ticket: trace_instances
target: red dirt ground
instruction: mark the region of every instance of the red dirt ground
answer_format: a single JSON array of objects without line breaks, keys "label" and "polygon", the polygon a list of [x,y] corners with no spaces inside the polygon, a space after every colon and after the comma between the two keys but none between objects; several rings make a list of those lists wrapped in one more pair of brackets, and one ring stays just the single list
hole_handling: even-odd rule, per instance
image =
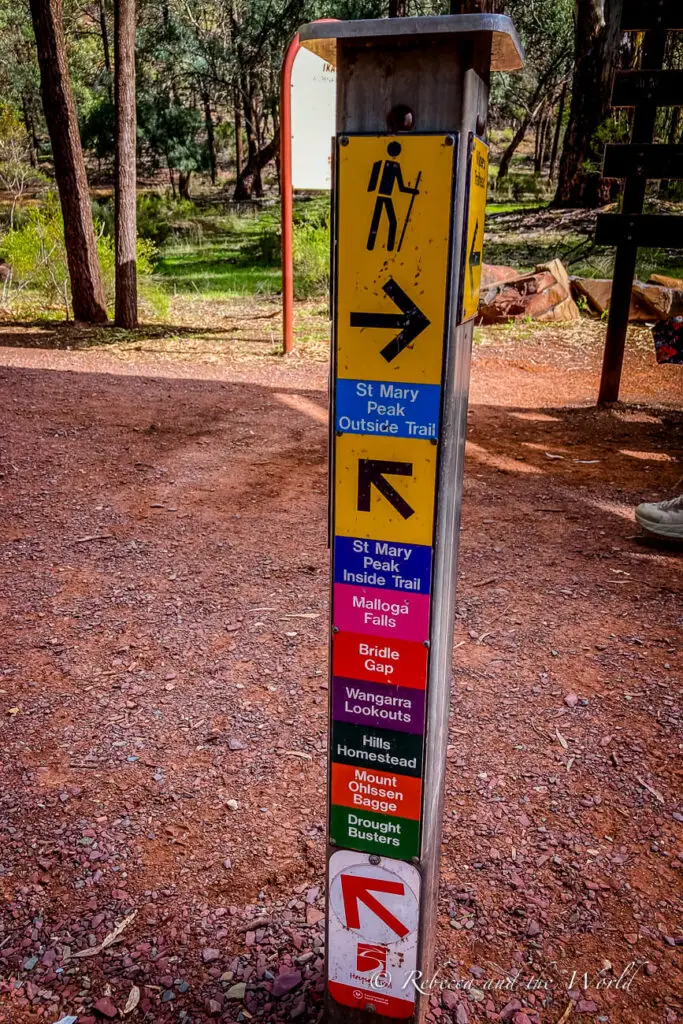
[{"label": "red dirt ground", "polygon": [[[0,326],[0,974],[0,1023],[49,1024],[69,1014],[100,1021],[140,999],[127,1019],[157,1023],[318,1018],[322,987],[322,905],[327,731],[326,366],[323,341],[285,362],[275,355],[259,324],[242,336],[224,312],[221,331],[165,337],[158,329],[94,348],[87,331]],[[681,629],[683,618],[681,551],[639,538],[631,507],[641,499],[668,497],[682,484],[681,368],[656,368],[645,331],[633,332],[621,406],[599,413],[593,407],[603,326],[584,320],[577,328],[504,328],[480,334],[475,351],[462,537],[438,937],[440,972],[432,998],[432,1020],[554,1022],[578,1019],[637,1024],[683,1021],[681,950]],[[269,320],[273,306],[234,313]],[[98,945],[122,921],[126,927],[107,949]]]}]

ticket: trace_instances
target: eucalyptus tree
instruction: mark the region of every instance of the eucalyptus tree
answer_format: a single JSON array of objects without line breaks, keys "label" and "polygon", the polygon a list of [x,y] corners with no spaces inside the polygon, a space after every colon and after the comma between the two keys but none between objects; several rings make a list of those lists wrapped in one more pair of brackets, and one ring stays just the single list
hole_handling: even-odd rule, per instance
[{"label": "eucalyptus tree", "polygon": [[41,95],[52,148],[55,174],[64,224],[64,232],[75,319],[89,322],[102,322],[107,320],[106,302],[98,259],[88,186],[75,106],[71,86],[62,16],[62,0],[29,0],[41,79]]},{"label": "eucalyptus tree", "polygon": [[[545,134],[543,149],[549,156],[551,147],[547,144],[556,107],[571,71],[574,29],[572,20],[574,0],[507,0],[506,11],[513,19],[525,48],[526,60],[523,72],[495,76],[492,91],[492,114],[500,120],[509,117],[514,123],[513,136],[500,161],[498,176],[501,180],[508,174],[512,158],[532,125],[536,122]],[[537,154],[537,169],[541,170],[544,163],[544,153]]]},{"label": "eucalyptus tree", "polygon": [[595,207],[609,201],[612,184],[601,176],[600,167],[605,140],[611,125],[615,125],[610,103],[613,76],[619,61],[623,38],[620,26],[623,0],[576,0],[572,95],[569,119],[560,163],[558,183],[554,205],[562,207]]}]

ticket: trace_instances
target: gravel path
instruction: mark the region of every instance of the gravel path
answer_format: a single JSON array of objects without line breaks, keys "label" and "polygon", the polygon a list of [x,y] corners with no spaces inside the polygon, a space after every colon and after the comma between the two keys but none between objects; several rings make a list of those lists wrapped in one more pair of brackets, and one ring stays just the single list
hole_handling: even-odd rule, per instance
[{"label": "gravel path", "polygon": [[[119,1017],[156,1024],[320,1019],[322,997],[325,776],[327,733],[326,365],[317,349],[284,363],[265,345],[232,342],[213,340],[89,347],[77,331],[51,334],[0,327],[0,460],[0,1023],[91,1023]],[[582,330],[488,330],[476,348],[465,495],[438,936],[440,970],[432,986],[433,1021],[554,1022],[578,1019],[640,1024],[683,1021],[681,953],[681,708],[683,593],[680,552],[638,539],[630,508],[643,497],[666,497],[682,475],[681,377],[654,367],[642,333],[634,336],[623,408],[598,414],[592,408],[602,326],[584,322]]]}]

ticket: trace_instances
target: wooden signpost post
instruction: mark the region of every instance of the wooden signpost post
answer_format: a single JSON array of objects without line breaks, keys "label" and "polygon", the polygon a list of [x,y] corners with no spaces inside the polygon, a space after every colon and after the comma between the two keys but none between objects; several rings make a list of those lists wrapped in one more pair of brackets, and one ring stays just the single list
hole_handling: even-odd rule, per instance
[{"label": "wooden signpost post", "polygon": [[633,108],[630,144],[611,144],[606,147],[603,176],[625,179],[620,213],[598,214],[595,240],[598,245],[616,245],[615,263],[598,404],[603,405],[618,401],[634,279],[639,247],[682,248],[680,215],[642,214],[648,181],[652,179],[679,179],[683,177],[683,146],[653,144],[658,107],[683,105],[683,70],[662,70],[669,32],[683,30],[683,6],[679,0],[652,0],[647,5],[640,0],[625,0],[620,25],[625,32],[643,32],[640,48],[640,69],[617,71],[613,85],[612,102],[613,107]]},{"label": "wooden signpost post", "polygon": [[488,152],[484,139],[490,70],[513,70],[522,66],[522,52],[510,19],[492,14],[312,24],[300,29],[300,42],[337,67],[337,124],[334,196],[334,337],[331,424],[331,518],[332,560],[328,889],[328,1022],[423,1021],[429,1001],[423,990],[433,960],[449,703],[456,566],[473,318],[476,313],[481,272]]}]

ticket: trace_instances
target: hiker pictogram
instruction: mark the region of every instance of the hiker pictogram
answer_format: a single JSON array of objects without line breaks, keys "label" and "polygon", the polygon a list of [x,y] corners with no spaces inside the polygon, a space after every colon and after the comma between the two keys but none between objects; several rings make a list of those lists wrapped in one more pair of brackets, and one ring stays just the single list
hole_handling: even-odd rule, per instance
[{"label": "hiker pictogram", "polygon": [[416,197],[419,193],[419,185],[422,172],[418,172],[414,186],[404,183],[401,165],[397,158],[401,152],[401,144],[394,140],[387,145],[388,159],[375,161],[372,168],[367,192],[378,191],[366,246],[369,251],[374,251],[383,213],[387,222],[386,250],[392,252],[395,248],[398,220],[394,206],[394,189],[397,188],[399,192],[412,195],[401,233],[397,252],[401,249]]}]

